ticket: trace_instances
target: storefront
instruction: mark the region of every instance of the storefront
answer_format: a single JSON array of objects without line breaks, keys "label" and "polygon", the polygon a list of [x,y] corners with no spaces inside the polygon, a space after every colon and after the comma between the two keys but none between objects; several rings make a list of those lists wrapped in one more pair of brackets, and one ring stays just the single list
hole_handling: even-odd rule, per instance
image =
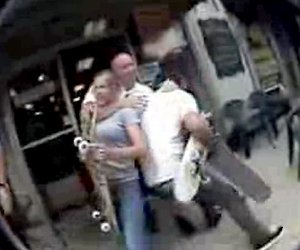
[{"label": "storefront", "polygon": [[[109,67],[109,62],[114,55],[120,52],[128,52],[134,54],[138,61],[139,66],[139,79],[146,84],[150,83],[155,74],[159,60],[169,51],[177,49],[180,55],[175,66],[178,72],[185,78],[186,88],[191,91],[196,90],[195,95],[199,97],[203,94],[200,86],[199,75],[191,49],[183,31],[179,17],[181,15],[166,5],[155,5],[138,7],[129,13],[127,25],[122,28],[106,27],[101,20],[92,27],[88,22],[82,29],[82,33],[85,37],[61,45],[53,49],[39,51],[35,54],[18,62],[13,68],[10,75],[5,77],[5,83],[2,87],[1,110],[1,116],[6,118],[0,120],[6,134],[4,142],[8,151],[9,177],[17,202],[25,219],[22,228],[24,235],[32,249],[39,249],[43,246],[58,249],[65,249],[73,244],[74,240],[85,233],[84,229],[87,224],[92,236],[91,244],[97,244],[99,230],[96,223],[89,220],[90,212],[87,207],[89,194],[92,188],[89,178],[77,156],[77,152],[73,144],[74,137],[79,134],[79,113],[81,102],[90,84],[95,72]],[[68,218],[75,211],[80,211],[81,215],[75,234]],[[159,22],[152,21],[158,18],[160,20],[167,20],[165,26],[159,26]],[[164,8],[163,16],[158,10]]]},{"label": "storefront", "polygon": [[[235,29],[221,2],[217,0],[201,1],[195,8],[182,15],[183,5],[165,4],[125,5],[111,5],[107,3],[106,10],[116,7],[120,16],[97,15],[97,9],[93,10],[92,20],[77,21],[80,28],[76,39],[59,44],[57,39],[61,34],[51,37],[53,43],[48,50],[45,42],[43,50],[38,46],[35,51],[28,45],[27,50],[15,51],[9,45],[8,54],[17,58],[23,53],[24,57],[9,70],[1,87],[1,115],[5,118],[0,121],[6,133],[5,142],[9,159],[9,175],[16,198],[20,204],[24,196],[32,206],[23,209],[24,216],[30,218],[24,233],[33,249],[40,249],[41,244],[51,248],[53,244],[61,245],[61,249],[66,249],[62,239],[71,247],[76,238],[88,232],[91,236],[89,244],[97,244],[99,230],[89,217],[87,206],[89,193],[92,189],[91,182],[78,158],[73,142],[74,137],[79,134],[79,112],[81,103],[95,73],[100,70],[109,68],[109,62],[113,56],[120,52],[128,52],[136,56],[139,66],[139,80],[143,83],[151,85],[161,59],[170,51],[174,50],[179,54],[173,66],[185,83],[184,87],[195,95],[202,109],[212,111],[217,116],[224,103],[233,99],[246,99],[256,87],[253,78],[254,71],[258,72],[258,81],[263,89],[271,88],[281,83],[282,78],[276,59],[276,54],[269,45],[267,41],[255,27],[249,30],[249,45],[256,70],[251,71],[245,51],[236,38]],[[80,214],[75,233],[67,226],[74,211]],[[15,41],[22,38],[21,33],[6,41]],[[57,237],[53,225],[57,228],[61,237]],[[70,34],[74,31],[69,21]]]},{"label": "storefront", "polygon": [[275,88],[284,83],[282,81],[282,76],[280,70],[279,62],[278,62],[274,51],[271,45],[270,40],[259,25],[252,24],[247,30],[248,32],[248,41],[250,49],[250,52],[254,62],[256,71],[259,79],[260,88],[266,91],[270,89]]}]

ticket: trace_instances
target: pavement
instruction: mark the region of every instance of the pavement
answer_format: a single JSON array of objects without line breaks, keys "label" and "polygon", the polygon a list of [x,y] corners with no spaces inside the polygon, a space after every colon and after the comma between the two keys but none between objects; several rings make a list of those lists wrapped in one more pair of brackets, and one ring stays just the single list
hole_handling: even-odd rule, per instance
[{"label": "pavement", "polygon": [[[276,149],[271,146],[263,135],[256,139],[254,143],[252,156],[250,160],[244,160],[256,171],[263,177],[265,181],[271,185],[273,192],[272,196],[268,201],[263,204],[259,204],[249,201],[252,208],[256,212],[257,216],[270,225],[274,224],[279,225],[283,225],[285,229],[285,234],[279,243],[272,248],[272,250],[295,250],[296,245],[300,242],[300,183],[297,179],[297,170],[296,166],[289,167],[288,162],[286,133],[284,128],[276,143]],[[175,224],[171,215],[174,208],[165,202],[159,201],[154,201],[154,206],[157,210],[160,230],[158,234],[153,235],[155,250],[171,249],[176,250],[193,250],[197,249],[206,250],[251,250],[247,237],[231,219],[225,212],[220,224],[216,229],[209,231],[202,231],[192,236],[188,237],[181,234]],[[71,250],[94,250],[99,249],[104,250],[108,249],[111,250],[118,249],[115,243],[113,235],[107,236],[100,233],[98,225],[89,218],[89,212],[87,207],[80,209],[75,209],[66,213],[60,223],[57,224],[57,228],[61,231]],[[186,212],[194,221],[198,221],[201,228],[201,214],[196,208],[192,208]]]}]

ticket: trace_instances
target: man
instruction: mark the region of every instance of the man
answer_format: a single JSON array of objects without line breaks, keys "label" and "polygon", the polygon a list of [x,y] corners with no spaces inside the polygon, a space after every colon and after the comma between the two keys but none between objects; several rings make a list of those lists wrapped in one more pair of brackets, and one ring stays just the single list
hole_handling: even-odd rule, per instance
[{"label": "man", "polygon": [[[167,79],[152,97],[146,110],[144,113],[142,125],[147,138],[150,154],[149,158],[144,167],[144,173],[146,182],[151,189],[153,193],[165,198],[174,198],[174,180],[179,170],[182,157],[184,153],[186,135],[190,134],[194,139],[206,147],[210,144],[213,134],[205,115],[199,113],[196,102],[192,96],[178,87],[171,79]],[[250,241],[254,248],[262,250],[268,249],[272,245],[279,239],[283,232],[283,227],[278,227],[272,230],[256,219],[250,210],[245,199],[233,186],[226,183],[217,176],[212,173],[204,173],[209,177],[210,181],[200,186],[193,199],[198,204],[205,201],[209,204],[216,204],[227,210],[230,215],[241,228],[249,235]],[[168,68],[175,56],[170,56],[164,61],[163,65],[166,75],[170,78],[176,74],[172,68]]]}]

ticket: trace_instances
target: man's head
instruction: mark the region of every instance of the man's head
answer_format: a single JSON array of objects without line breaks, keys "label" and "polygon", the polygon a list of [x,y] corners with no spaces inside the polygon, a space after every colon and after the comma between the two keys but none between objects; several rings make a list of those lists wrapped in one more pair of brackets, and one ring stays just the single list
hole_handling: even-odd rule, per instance
[{"label": "man's head", "polygon": [[187,85],[187,83],[185,77],[179,72],[180,63],[179,63],[181,59],[180,57],[181,53],[181,49],[174,49],[165,55],[165,56],[160,63],[162,70],[164,71],[165,77],[175,82],[180,88],[185,89],[186,89]]},{"label": "man's head", "polygon": [[111,62],[111,68],[113,72],[122,86],[126,88],[127,90],[132,88],[134,85],[136,79],[137,71],[137,67],[135,59],[130,54],[126,53],[120,53],[113,58]]}]

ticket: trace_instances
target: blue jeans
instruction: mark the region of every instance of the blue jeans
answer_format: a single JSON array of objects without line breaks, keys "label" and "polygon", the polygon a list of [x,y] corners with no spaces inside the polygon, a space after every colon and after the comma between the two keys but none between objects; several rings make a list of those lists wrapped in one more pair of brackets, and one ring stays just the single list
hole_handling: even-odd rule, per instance
[{"label": "blue jeans", "polygon": [[145,225],[145,215],[143,211],[144,201],[142,192],[140,186],[139,180],[136,179],[131,181],[116,183],[111,186],[113,197],[114,195],[117,214],[121,224],[121,228],[123,232],[125,238],[126,250],[146,250],[151,249],[150,235],[147,231]]}]

